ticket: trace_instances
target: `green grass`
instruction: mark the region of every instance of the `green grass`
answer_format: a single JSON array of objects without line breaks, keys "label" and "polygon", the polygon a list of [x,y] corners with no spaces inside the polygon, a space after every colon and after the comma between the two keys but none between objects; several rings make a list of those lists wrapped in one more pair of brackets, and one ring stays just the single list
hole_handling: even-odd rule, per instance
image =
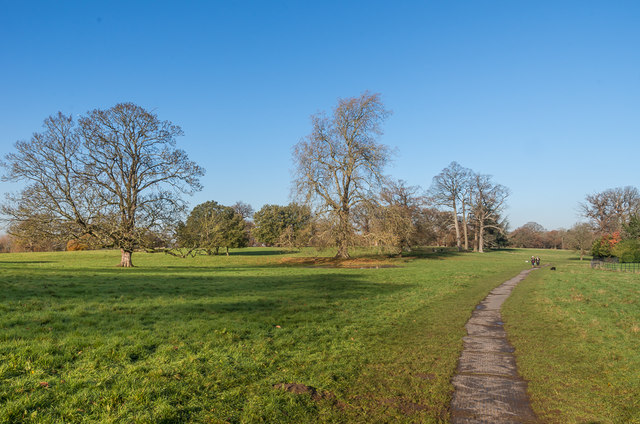
[{"label": "green grass", "polygon": [[[417,258],[391,259],[400,268],[370,269],[333,269],[286,265],[281,262],[287,254],[269,249],[237,250],[230,256],[181,259],[161,254],[134,254],[135,269],[118,269],[119,253],[109,251],[18,254],[0,254],[0,423],[27,422],[116,422],[127,423],[212,422],[446,422],[452,390],[451,381],[465,334],[464,325],[476,304],[492,289],[524,268],[528,252],[507,251],[484,254],[427,253]],[[324,397],[316,400],[307,394],[298,395],[272,388],[279,383],[299,383],[315,387]],[[309,250],[292,256],[317,255]]]},{"label": "green grass", "polygon": [[529,278],[519,284],[505,304],[503,314],[510,340],[515,347],[519,371],[528,382],[534,410],[544,422],[555,423],[640,423],[640,275],[590,269],[588,261],[578,261],[575,256],[565,252],[550,253],[541,251],[541,258],[556,265],[557,271],[545,269],[532,273]]}]

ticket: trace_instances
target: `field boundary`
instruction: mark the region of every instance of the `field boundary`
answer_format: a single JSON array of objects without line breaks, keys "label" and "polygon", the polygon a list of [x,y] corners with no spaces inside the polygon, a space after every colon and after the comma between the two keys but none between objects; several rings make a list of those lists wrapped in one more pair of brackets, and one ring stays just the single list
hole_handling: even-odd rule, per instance
[{"label": "field boundary", "polygon": [[640,273],[640,263],[625,263],[613,262],[595,259],[591,259],[591,269],[599,269],[611,271],[628,272]]}]

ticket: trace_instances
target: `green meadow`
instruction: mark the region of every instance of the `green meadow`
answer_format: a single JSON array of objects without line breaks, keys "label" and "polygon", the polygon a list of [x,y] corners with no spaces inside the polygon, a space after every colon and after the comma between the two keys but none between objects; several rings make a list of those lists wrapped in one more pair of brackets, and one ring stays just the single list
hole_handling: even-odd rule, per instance
[{"label": "green meadow", "polygon": [[[532,274],[515,288],[503,307],[503,317],[509,338],[516,350],[518,368],[523,377],[529,381],[529,391],[533,408],[544,423],[640,423],[640,274],[627,273],[590,269],[588,261],[580,261],[571,253],[557,252],[552,257],[557,270],[543,269]],[[541,251],[541,255],[550,256],[549,252]]]},{"label": "green meadow", "polygon": [[[66,422],[159,423],[448,422],[453,377],[465,332],[464,326],[475,306],[493,288],[528,266],[529,250],[507,250],[481,254],[425,251],[404,258],[363,258],[339,269],[320,259],[315,264],[304,257],[319,255],[314,249],[291,254],[274,249],[240,249],[227,256],[205,256],[183,259],[161,254],[135,253],[133,269],[118,269],[119,251],[0,254],[0,423],[62,423]],[[567,252],[538,252],[558,263],[558,271],[538,270],[520,285],[506,306],[507,328],[517,351],[522,374],[529,380],[535,410],[546,420],[621,422],[638,419],[640,364],[638,353],[638,275],[596,272]],[[297,384],[299,394],[283,389],[281,384]]]}]

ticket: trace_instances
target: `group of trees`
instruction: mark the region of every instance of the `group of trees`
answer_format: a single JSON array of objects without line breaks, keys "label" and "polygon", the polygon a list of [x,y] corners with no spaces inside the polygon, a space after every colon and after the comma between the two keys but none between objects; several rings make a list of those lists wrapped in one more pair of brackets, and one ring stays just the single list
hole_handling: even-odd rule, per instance
[{"label": "group of trees", "polygon": [[640,193],[637,188],[629,186],[610,189],[587,196],[585,202],[581,205],[582,213],[589,221],[596,236],[591,248],[591,252],[594,257],[614,257],[623,262],[640,262]]},{"label": "group of trees", "polygon": [[[360,239],[371,244],[393,246],[398,249],[409,249],[414,242],[425,241],[425,232],[441,237],[451,227],[455,228],[456,244],[459,250],[469,249],[469,239],[473,234],[473,249],[482,252],[487,244],[486,235],[491,233],[495,235],[491,241],[499,239],[505,228],[501,214],[509,193],[507,188],[494,182],[490,176],[476,173],[454,162],[434,178],[430,192],[426,195],[419,195],[419,187],[409,187],[402,181],[393,181],[383,175],[384,166],[390,161],[391,152],[388,147],[377,142],[377,138],[382,132],[381,125],[389,115],[377,94],[363,93],[360,97],[340,100],[330,117],[321,113],[312,117],[312,133],[296,145],[294,152],[294,162],[296,166],[295,187],[299,198],[314,207],[315,213],[327,222],[338,250],[337,257],[348,258],[348,247]],[[449,224],[443,223],[437,207],[449,212]]]},{"label": "group of trees", "polygon": [[198,205],[191,211],[185,223],[179,222],[176,229],[177,244],[191,252],[197,249],[203,249],[209,254],[218,254],[220,248],[225,248],[228,256],[229,248],[245,247],[248,243],[247,225],[243,216],[232,207],[221,205],[213,200]]},{"label": "group of trees", "polygon": [[[186,203],[182,196],[201,189],[199,178],[205,171],[174,146],[182,131],[179,127],[129,102],[104,110],[93,110],[75,120],[61,113],[45,119],[43,132],[35,133],[30,140],[17,142],[15,152],[8,154],[2,164],[5,169],[4,180],[26,182],[25,188],[2,205],[2,214],[10,219],[9,234],[1,239],[0,250],[75,250],[102,247],[118,247],[122,254],[120,266],[133,266],[131,255],[137,248],[178,247],[187,252],[202,251],[215,255],[224,249],[254,245],[298,247],[311,245],[337,247],[337,257],[348,258],[350,246],[365,245],[399,252],[420,245],[454,245],[459,249],[483,252],[485,248],[507,244],[506,223],[503,213],[510,190],[486,176],[453,162],[434,177],[428,191],[384,175],[384,168],[393,155],[390,148],[378,142],[383,123],[390,114],[377,94],[364,93],[357,97],[339,100],[331,114],[321,113],[311,116],[312,132],[294,146],[294,202],[287,205],[266,205],[254,214],[250,205],[240,202],[228,207],[211,200],[196,206],[184,221]],[[595,256],[617,256],[625,260],[640,260],[640,194],[635,187],[622,187],[588,195],[580,208],[587,221],[566,230],[547,231],[537,223],[530,222],[510,233],[508,242],[515,247],[574,248],[584,255],[590,248]]]},{"label": "group of trees", "polygon": [[429,193],[431,198],[436,205],[449,210],[451,215],[451,223],[455,231],[457,250],[469,250],[470,239],[472,235],[473,250],[483,252],[487,242],[484,237],[490,233],[494,238],[489,242],[500,244],[506,242],[505,233],[507,224],[502,215],[509,192],[505,186],[495,183],[490,175],[479,174],[470,169],[463,167],[453,161],[447,168],[443,169],[441,173],[434,177]]},{"label": "group of trees", "polygon": [[[122,251],[121,267],[133,266],[131,255],[136,248],[177,246],[188,252],[198,249],[214,254],[223,249],[252,245],[291,246],[337,246],[337,257],[349,258],[349,248],[358,244],[401,251],[420,245],[454,245],[460,250],[484,251],[485,247],[500,246],[506,244],[506,225],[503,212],[510,191],[487,175],[478,173],[453,162],[434,177],[428,191],[384,175],[384,168],[391,159],[393,150],[378,142],[384,121],[390,114],[378,95],[366,92],[357,97],[341,99],[330,114],[322,113],[311,116],[312,132],[293,147],[295,203],[284,206],[267,204],[254,214],[250,205],[241,203],[228,207],[212,201],[197,205],[183,222],[186,204],[182,196],[201,189],[199,178],[205,171],[174,146],[183,130],[132,103],[124,103],[105,110],[94,110],[76,119],[60,113],[45,120],[44,130],[27,141],[17,141],[15,152],[4,157],[5,180],[26,182],[25,189],[9,198],[1,210],[9,218],[13,247],[20,245],[26,250],[75,249],[99,247],[117,247]],[[627,221],[637,208],[632,191],[616,190],[587,198],[585,214],[607,231]],[[533,238],[537,247],[563,247],[569,235],[545,233],[534,226],[525,226],[511,234],[515,243],[525,245]]]},{"label": "group of trees", "polygon": [[105,110],[94,110],[76,120],[61,113],[45,119],[44,130],[28,140],[16,142],[16,151],[4,157],[5,180],[26,182],[25,189],[9,198],[1,212],[10,219],[9,231],[13,245],[29,250],[81,249],[99,247],[117,247],[122,252],[121,267],[133,266],[131,255],[135,249],[172,245],[191,251],[198,249],[211,253],[252,244],[291,246],[337,246],[337,257],[346,258],[352,245],[367,245],[402,250],[421,244],[448,245],[454,240],[459,249],[468,249],[473,236],[473,249],[479,251],[500,237],[484,238],[489,234],[500,234],[505,230],[500,215],[509,191],[486,175],[480,175],[453,163],[435,178],[430,193],[422,193],[420,187],[393,180],[382,174],[391,157],[391,149],[378,142],[383,123],[389,115],[378,95],[366,92],[357,97],[340,100],[330,115],[322,113],[311,116],[312,132],[294,147],[294,182],[296,202],[286,206],[266,205],[251,218],[253,212],[248,204],[224,206],[212,201],[196,206],[184,222],[179,221],[186,211],[182,196],[201,189],[199,178],[205,172],[174,145],[183,132],[179,127],[131,103],[124,103]]},{"label": "group of trees", "polygon": [[203,251],[209,254],[218,254],[223,248],[228,256],[230,248],[238,248],[250,245],[301,247],[309,244],[313,233],[313,224],[310,209],[305,206],[292,203],[286,206],[272,205],[265,205],[258,211],[254,213],[251,206],[241,201],[232,206],[225,206],[213,201],[208,201],[196,206],[191,212],[185,222],[179,222],[176,227],[175,241],[172,245],[179,249],[168,252],[184,256],[193,255]]}]

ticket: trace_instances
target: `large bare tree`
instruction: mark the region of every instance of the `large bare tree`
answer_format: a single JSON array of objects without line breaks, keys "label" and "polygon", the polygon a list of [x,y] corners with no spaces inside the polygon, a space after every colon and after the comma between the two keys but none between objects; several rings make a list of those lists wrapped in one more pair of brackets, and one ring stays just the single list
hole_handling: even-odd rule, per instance
[{"label": "large bare tree", "polygon": [[338,249],[336,257],[349,258],[348,248],[353,238],[352,208],[372,197],[373,189],[381,183],[383,169],[390,157],[390,149],[376,140],[382,133],[381,125],[390,113],[384,106],[380,99],[380,95],[366,92],[357,97],[340,99],[331,116],[321,113],[312,116],[312,133],[295,146],[293,156],[295,167],[294,190],[309,202],[316,205],[319,212],[329,214],[334,222],[335,241]]},{"label": "large bare tree", "polygon": [[632,216],[640,214],[640,193],[637,188],[630,186],[608,189],[604,191],[586,196],[585,202],[580,205],[581,211],[583,216],[590,220],[596,230],[601,234],[610,233],[622,230],[624,224],[630,220]]},{"label": "large bare tree", "polygon": [[181,128],[168,121],[161,121],[155,115],[132,103],[124,103],[105,110],[94,110],[81,117],[76,125],[73,119],[60,113],[45,120],[43,132],[34,134],[30,140],[16,142],[16,152],[5,156],[6,180],[27,182],[26,187],[19,193],[10,197],[2,209],[14,221],[42,219],[69,226],[70,236],[94,235],[104,243],[121,249],[121,267],[133,267],[131,256],[135,248],[141,245],[148,234],[177,219],[184,206],[181,195],[201,189],[198,179],[205,171],[187,158],[185,151],[175,148],[175,138],[183,134]]}]

